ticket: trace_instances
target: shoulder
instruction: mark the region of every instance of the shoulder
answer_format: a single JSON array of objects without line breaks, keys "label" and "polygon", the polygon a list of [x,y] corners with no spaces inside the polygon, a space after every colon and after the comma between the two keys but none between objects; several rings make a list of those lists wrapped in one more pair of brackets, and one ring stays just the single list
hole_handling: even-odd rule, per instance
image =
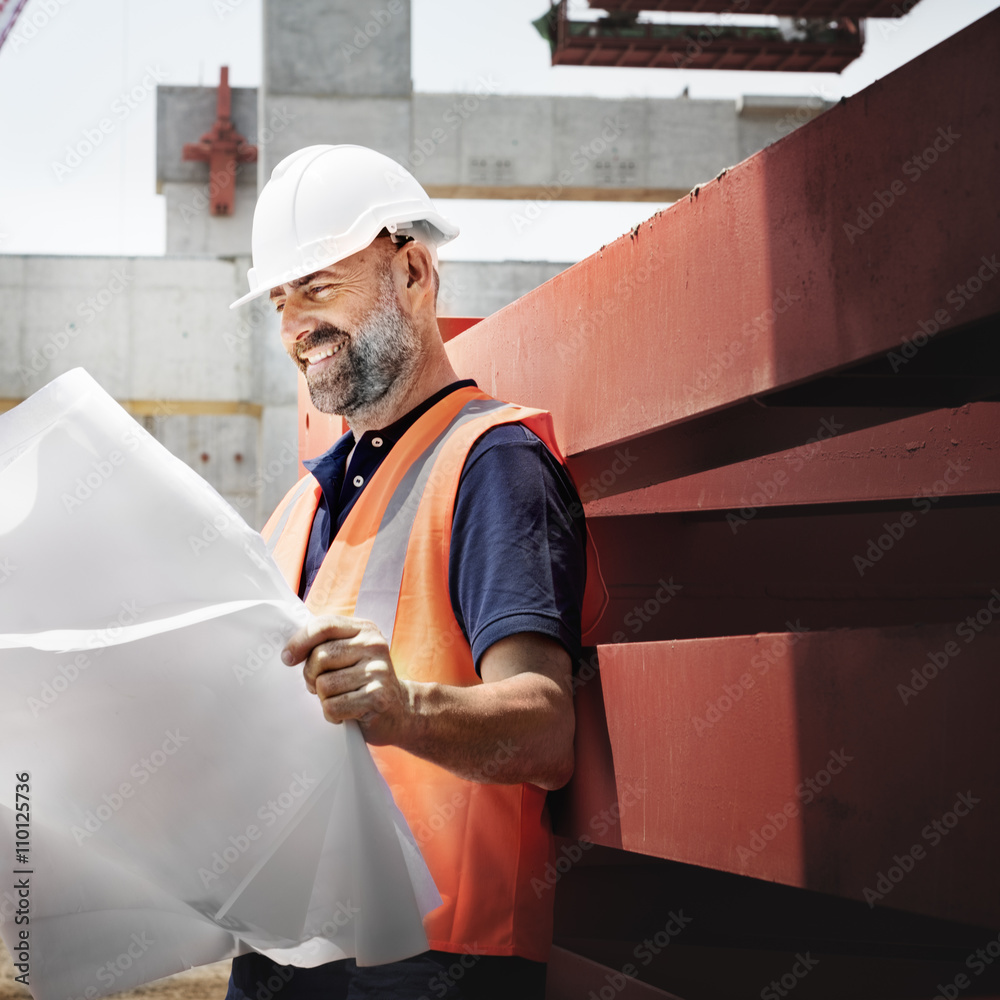
[{"label": "shoulder", "polygon": [[497,463],[505,464],[542,461],[545,465],[562,470],[563,466],[555,457],[536,434],[523,424],[517,423],[508,423],[491,427],[476,440],[470,449],[466,458],[462,476],[464,480],[475,465],[484,460],[491,465]]}]

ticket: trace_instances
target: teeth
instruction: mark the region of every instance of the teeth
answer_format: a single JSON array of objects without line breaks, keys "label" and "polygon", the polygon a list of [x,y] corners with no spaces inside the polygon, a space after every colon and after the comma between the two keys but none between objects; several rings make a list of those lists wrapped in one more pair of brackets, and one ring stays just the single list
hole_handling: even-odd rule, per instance
[{"label": "teeth", "polygon": [[313,365],[322,360],[339,352],[343,345],[342,343],[334,347],[328,348],[305,356],[305,359],[309,365]]}]

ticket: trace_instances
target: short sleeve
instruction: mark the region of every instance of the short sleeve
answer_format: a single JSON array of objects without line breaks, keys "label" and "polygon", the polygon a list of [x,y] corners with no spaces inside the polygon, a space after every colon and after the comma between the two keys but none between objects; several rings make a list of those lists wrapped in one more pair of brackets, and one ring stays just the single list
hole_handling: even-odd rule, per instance
[{"label": "short sleeve", "polygon": [[498,640],[520,632],[538,632],[559,641],[567,650],[575,666],[580,654],[581,611],[586,573],[585,531],[582,504],[566,471],[535,434],[520,424],[495,426],[478,440],[467,457],[456,498],[449,561],[449,587],[452,606],[458,622],[471,645],[477,672],[483,653]]}]

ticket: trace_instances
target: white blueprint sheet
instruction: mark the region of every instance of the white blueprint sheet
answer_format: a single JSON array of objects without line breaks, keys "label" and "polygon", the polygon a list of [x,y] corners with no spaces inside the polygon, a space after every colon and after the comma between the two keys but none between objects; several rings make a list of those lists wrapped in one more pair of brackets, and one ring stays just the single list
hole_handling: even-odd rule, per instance
[{"label": "white blueprint sheet", "polygon": [[[285,964],[310,966],[347,956],[372,965],[412,955],[427,948],[420,917],[440,903],[430,876],[355,724],[329,725],[300,675],[280,662],[282,643],[309,615],[281,577],[262,540],[207,483],[155,441],[80,368],[60,377],[0,418],[0,931],[15,960],[27,957],[29,987],[37,1000],[103,996],[254,948]],[[17,775],[28,773],[29,823],[18,830]]]}]

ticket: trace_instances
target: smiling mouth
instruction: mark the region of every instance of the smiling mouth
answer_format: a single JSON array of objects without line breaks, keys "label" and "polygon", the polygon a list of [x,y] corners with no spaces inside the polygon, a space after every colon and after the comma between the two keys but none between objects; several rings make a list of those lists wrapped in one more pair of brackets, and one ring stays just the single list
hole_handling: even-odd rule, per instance
[{"label": "smiling mouth", "polygon": [[299,360],[305,370],[332,356],[338,353],[346,343],[346,340],[342,340],[334,346],[327,346],[316,348],[300,354]]}]

